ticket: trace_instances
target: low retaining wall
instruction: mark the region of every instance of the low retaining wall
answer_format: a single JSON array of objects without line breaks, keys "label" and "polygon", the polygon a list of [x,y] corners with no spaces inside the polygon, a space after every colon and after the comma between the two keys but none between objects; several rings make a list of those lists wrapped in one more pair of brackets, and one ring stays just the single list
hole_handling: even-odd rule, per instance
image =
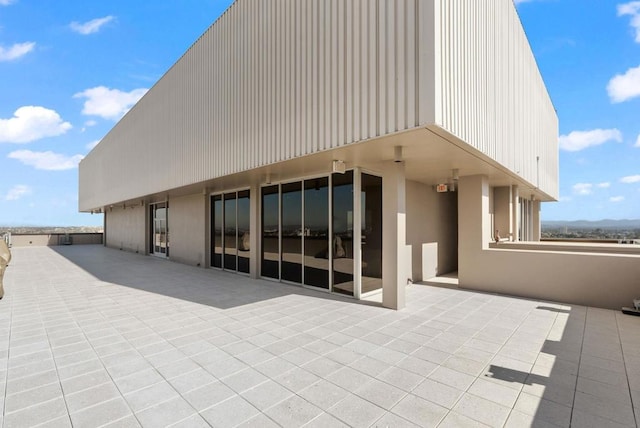
[{"label": "low retaining wall", "polygon": [[103,233],[71,233],[67,234],[63,233],[54,233],[52,234],[11,234],[11,243],[12,247],[45,246],[72,245],[78,245],[103,244]]}]

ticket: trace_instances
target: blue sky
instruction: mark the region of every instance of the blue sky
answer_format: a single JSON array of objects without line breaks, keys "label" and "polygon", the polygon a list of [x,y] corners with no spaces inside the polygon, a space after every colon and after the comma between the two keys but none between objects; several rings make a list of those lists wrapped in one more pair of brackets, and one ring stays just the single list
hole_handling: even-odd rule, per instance
[{"label": "blue sky", "polygon": [[[0,0],[0,225],[102,225],[102,216],[77,213],[77,164],[147,89],[151,87],[182,54],[230,4],[232,0],[115,0],[107,1],[67,0]],[[617,218],[640,218],[640,1],[529,0],[517,2],[517,8],[560,120],[560,202],[543,205],[542,220],[559,220]]]}]

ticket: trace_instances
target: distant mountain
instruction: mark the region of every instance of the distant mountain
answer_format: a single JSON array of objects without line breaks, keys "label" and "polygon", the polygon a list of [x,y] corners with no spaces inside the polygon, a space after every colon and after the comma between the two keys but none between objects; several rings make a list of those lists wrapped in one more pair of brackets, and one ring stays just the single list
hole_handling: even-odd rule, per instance
[{"label": "distant mountain", "polygon": [[588,229],[640,229],[640,219],[627,219],[619,220],[603,219],[605,220],[591,221],[586,220],[568,221],[542,221],[542,228],[559,228]]}]

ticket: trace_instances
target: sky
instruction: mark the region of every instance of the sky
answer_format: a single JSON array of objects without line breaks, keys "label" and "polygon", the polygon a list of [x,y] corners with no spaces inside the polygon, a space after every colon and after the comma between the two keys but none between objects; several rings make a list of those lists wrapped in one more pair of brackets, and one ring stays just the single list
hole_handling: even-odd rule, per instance
[{"label": "sky", "polygon": [[[229,0],[112,0],[108,1],[68,0],[0,0],[0,226],[102,226],[102,216],[78,212],[78,163],[133,105],[180,57],[233,1]],[[559,117],[560,201],[542,204],[542,220],[640,219],[640,1],[519,0],[516,6],[548,90]]]}]

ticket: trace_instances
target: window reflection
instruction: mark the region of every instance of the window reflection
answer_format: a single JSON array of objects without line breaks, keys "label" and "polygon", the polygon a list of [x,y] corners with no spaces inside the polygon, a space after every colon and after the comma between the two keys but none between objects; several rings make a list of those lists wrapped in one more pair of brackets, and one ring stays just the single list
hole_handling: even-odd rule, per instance
[{"label": "window reflection", "polygon": [[362,210],[361,215],[361,227],[362,241],[361,245],[362,259],[362,272],[361,289],[362,293],[368,292],[382,288],[382,178],[363,173],[362,172],[361,189]]},{"label": "window reflection", "polygon": [[236,270],[237,245],[236,244],[237,235],[236,212],[236,193],[224,194],[224,238],[223,242],[224,250],[224,268],[230,270]]},{"label": "window reflection", "polygon": [[271,278],[279,279],[279,209],[279,187],[275,185],[262,188],[262,239],[261,276]]},{"label": "window reflection", "polygon": [[302,227],[302,187],[301,182],[282,184],[281,205],[281,226],[282,230],[281,235],[281,279],[284,280],[298,283],[302,283],[302,238],[303,234]]},{"label": "window reflection", "polygon": [[216,195],[212,197],[212,229],[213,233],[212,246],[212,267],[222,268],[222,243],[223,237],[222,233],[223,227],[223,204],[221,195]]},{"label": "window reflection", "polygon": [[244,191],[238,192],[237,207],[237,235],[238,239],[237,243],[238,265],[238,272],[249,273],[250,259],[250,201],[249,190]]},{"label": "window reflection", "polygon": [[313,179],[304,181],[304,229],[302,234],[304,241],[304,284],[329,289],[329,235],[328,212],[329,208],[328,189],[328,177]]},{"label": "window reflection", "polygon": [[338,293],[352,295],[354,292],[353,257],[353,171],[348,171],[343,174],[336,173],[332,175],[332,197],[333,211],[332,216],[333,230],[332,243],[333,265],[333,291]]}]

